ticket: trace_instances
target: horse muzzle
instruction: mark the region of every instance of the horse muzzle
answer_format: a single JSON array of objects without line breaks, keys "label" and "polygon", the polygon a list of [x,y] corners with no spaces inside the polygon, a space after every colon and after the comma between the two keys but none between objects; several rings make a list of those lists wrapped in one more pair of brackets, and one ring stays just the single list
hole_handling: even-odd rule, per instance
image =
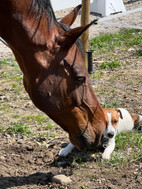
[{"label": "horse muzzle", "polygon": [[82,151],[86,151],[88,149],[94,149],[98,146],[101,136],[99,138],[96,134],[92,129],[88,129],[88,127],[85,132],[80,134],[74,134],[70,135],[70,140],[73,145],[78,149]]}]

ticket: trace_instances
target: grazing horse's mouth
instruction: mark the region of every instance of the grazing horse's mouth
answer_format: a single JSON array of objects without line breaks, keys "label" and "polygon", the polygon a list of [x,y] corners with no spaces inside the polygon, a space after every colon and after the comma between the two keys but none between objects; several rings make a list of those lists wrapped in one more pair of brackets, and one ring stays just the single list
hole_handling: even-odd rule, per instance
[{"label": "grazing horse's mouth", "polygon": [[86,126],[85,125],[84,131],[79,134],[80,135],[73,133],[75,134],[71,134],[70,136],[70,140],[73,145],[78,149],[82,151],[86,151],[88,149],[94,149],[98,146],[100,142],[101,134],[99,135],[96,133],[95,132],[89,124],[88,122]]}]

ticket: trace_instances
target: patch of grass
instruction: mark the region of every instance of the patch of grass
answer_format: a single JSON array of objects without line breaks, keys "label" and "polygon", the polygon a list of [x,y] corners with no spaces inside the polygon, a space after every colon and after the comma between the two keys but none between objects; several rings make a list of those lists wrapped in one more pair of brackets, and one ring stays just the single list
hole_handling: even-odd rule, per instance
[{"label": "patch of grass", "polygon": [[102,69],[113,69],[121,66],[121,64],[117,61],[105,61],[107,62],[103,62],[100,66],[99,68]]},{"label": "patch of grass", "polygon": [[23,135],[27,135],[28,136],[33,135],[33,132],[27,127],[29,126],[24,125],[24,124],[20,122],[18,123],[13,123],[10,127],[9,126],[6,130],[7,133],[11,133]]},{"label": "patch of grass", "polygon": [[106,102],[105,103],[102,107],[103,108],[118,108],[120,105],[120,101],[117,99],[111,99],[110,97],[110,100]]},{"label": "patch of grass", "polygon": [[104,87],[101,92],[102,95],[105,95],[107,91],[106,87],[105,89]]},{"label": "patch of grass", "polygon": [[39,134],[36,138],[36,139],[38,142],[47,141],[49,137],[48,136],[47,134]]},{"label": "patch of grass", "polygon": [[101,52],[110,52],[119,47],[128,48],[133,46],[134,45],[141,45],[142,43],[142,31],[131,29],[122,29],[120,32],[113,34],[112,33],[102,34],[92,39],[91,39],[90,43],[91,47],[89,47],[93,50],[98,54]]},{"label": "patch of grass", "polygon": [[16,62],[16,60],[12,59],[11,60],[7,59],[0,58],[0,64],[3,65],[8,64],[8,66],[10,62],[11,66],[12,66],[16,65],[17,67]]},{"label": "patch of grass", "polygon": [[13,83],[12,86],[14,88],[18,86],[18,84],[17,83]]},{"label": "patch of grass", "polygon": [[23,81],[23,75],[21,74],[17,74],[15,75],[9,76],[9,79],[12,80],[19,82],[17,81]]},{"label": "patch of grass", "polygon": [[17,115],[13,115],[13,118],[18,119],[20,118],[20,116],[16,114]]},{"label": "patch of grass", "polygon": [[116,137],[115,139],[116,143],[115,150],[112,154],[111,156],[111,160],[110,161],[106,161],[104,162],[105,164],[109,163],[112,165],[110,166],[121,167],[128,166],[129,164],[130,163],[135,161],[137,162],[142,161],[142,156],[141,152],[142,146],[142,140],[141,133],[140,133],[136,130],[134,130],[134,131],[126,133],[122,133],[117,136]]},{"label": "patch of grass", "polygon": [[43,123],[44,122],[48,122],[49,121],[49,117],[47,116],[43,116],[45,115],[37,114],[39,115],[35,115],[24,117],[24,119],[26,119],[31,120],[37,122],[39,124]]},{"label": "patch of grass", "polygon": [[85,189],[85,186],[83,185],[82,184],[80,188],[82,189]]},{"label": "patch of grass", "polygon": [[9,110],[11,108],[8,106],[2,106],[1,105],[0,110]]},{"label": "patch of grass", "polygon": [[47,126],[46,125],[44,129],[47,130],[51,130],[53,127],[53,125],[49,123]]},{"label": "patch of grass", "polygon": [[137,84],[142,84],[142,80],[141,80],[137,82],[139,83]]},{"label": "patch of grass", "polygon": [[[137,57],[138,56],[142,56],[142,50],[141,49],[137,51],[136,52]],[[141,48],[142,48],[142,47],[141,46]]]},{"label": "patch of grass", "polygon": [[12,84],[14,86],[12,86],[13,88],[17,86],[14,85],[17,84],[18,86],[18,83],[22,84],[23,76],[23,75],[18,65],[17,63],[16,65],[16,62],[14,60],[11,62],[15,64],[9,64],[11,61],[4,59],[0,59],[0,65],[1,65],[3,69],[2,69],[0,77],[5,80],[8,81],[6,80],[13,82],[11,81],[15,81],[15,84]]},{"label": "patch of grass", "polygon": [[115,140],[116,142],[116,149],[118,149],[122,150],[126,148],[131,146],[131,147],[135,148],[133,147],[138,147],[136,148],[141,149],[142,147],[142,138],[140,134],[137,130],[132,131],[134,132],[129,132],[124,134],[124,133],[119,134],[116,138]]},{"label": "patch of grass", "polygon": [[0,125],[0,132],[1,134],[4,130],[5,132],[5,127],[4,127]]},{"label": "patch of grass", "polygon": [[90,78],[95,79],[100,79],[101,78],[103,74],[101,70],[95,70],[94,74],[90,75]]}]

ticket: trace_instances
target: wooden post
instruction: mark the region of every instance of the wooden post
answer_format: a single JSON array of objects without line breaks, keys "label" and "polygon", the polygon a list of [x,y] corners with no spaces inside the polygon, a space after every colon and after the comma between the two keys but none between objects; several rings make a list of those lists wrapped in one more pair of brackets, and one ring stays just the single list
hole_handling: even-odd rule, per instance
[{"label": "wooden post", "polygon": [[[82,0],[82,5],[81,20],[81,26],[83,26],[89,24],[90,7],[90,0]],[[81,38],[81,42],[82,40],[83,46],[85,51],[88,51],[89,45],[89,29],[88,29],[82,34]],[[88,66],[87,53],[85,53],[85,63],[87,69]]]}]

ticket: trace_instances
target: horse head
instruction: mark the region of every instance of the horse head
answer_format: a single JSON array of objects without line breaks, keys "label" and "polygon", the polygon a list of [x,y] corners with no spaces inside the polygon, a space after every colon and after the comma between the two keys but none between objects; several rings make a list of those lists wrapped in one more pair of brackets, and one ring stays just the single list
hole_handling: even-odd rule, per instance
[{"label": "horse head", "polygon": [[[6,37],[6,30],[3,36],[0,29],[1,38],[2,36],[8,43],[13,51],[23,73],[25,88],[34,104],[42,111],[44,112],[67,132],[68,132],[71,143],[81,150],[85,150],[89,148],[94,148],[98,145],[106,126],[105,118],[101,107],[93,91],[91,84],[84,62],[84,53],[81,42],[79,38],[83,32],[89,28],[96,20],[85,26],[83,26],[72,29],[70,27],[73,23],[81,6],[82,5],[77,6],[71,13],[66,16],[59,22],[56,20],[49,0],[29,0],[24,3],[25,1],[11,0],[8,10],[11,8],[13,12],[8,14],[13,25],[9,25],[17,32],[17,36],[8,36],[13,34],[7,33]],[[28,7],[29,3],[32,11],[29,11]],[[22,40],[22,44],[20,44],[21,38]],[[9,30],[13,31],[11,27]],[[1,19],[1,13],[0,14],[0,21]],[[10,0],[4,0],[8,2]],[[16,9],[18,9],[15,15]]]}]

